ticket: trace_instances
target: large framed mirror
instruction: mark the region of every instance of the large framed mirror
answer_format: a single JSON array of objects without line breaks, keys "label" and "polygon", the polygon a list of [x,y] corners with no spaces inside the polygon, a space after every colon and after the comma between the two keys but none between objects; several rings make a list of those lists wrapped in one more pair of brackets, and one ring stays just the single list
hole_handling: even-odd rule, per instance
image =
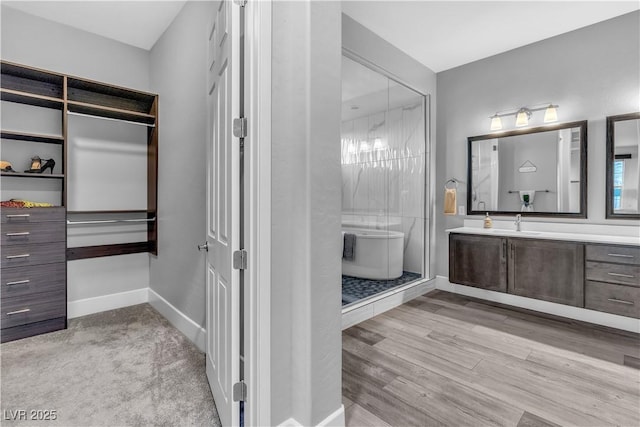
[{"label": "large framed mirror", "polygon": [[639,155],[640,137],[640,112],[606,117],[607,134],[606,145],[607,155],[606,178],[606,219],[640,219],[640,159]]},{"label": "large framed mirror", "polygon": [[531,216],[556,216],[580,218],[586,218],[587,196],[587,121],[575,122],[468,137],[468,163],[467,200],[468,214],[514,215],[519,214]]}]

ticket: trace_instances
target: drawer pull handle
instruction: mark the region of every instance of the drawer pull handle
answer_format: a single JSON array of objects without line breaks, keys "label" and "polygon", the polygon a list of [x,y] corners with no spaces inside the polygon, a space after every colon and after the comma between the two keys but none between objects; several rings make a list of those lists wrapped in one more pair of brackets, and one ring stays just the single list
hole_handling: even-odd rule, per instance
[{"label": "drawer pull handle", "polygon": [[31,311],[29,308],[25,308],[25,309],[18,310],[10,312],[6,312],[7,316],[13,315],[30,312]]},{"label": "drawer pull handle", "polygon": [[625,274],[609,272],[608,275],[616,277],[633,278],[636,276]]},{"label": "drawer pull handle", "polygon": [[24,280],[21,280],[17,281],[7,282],[6,285],[11,286],[11,285],[26,284],[30,282],[29,278]]},{"label": "drawer pull handle", "polygon": [[26,218],[30,217],[30,214],[9,214],[5,216],[8,218]]},{"label": "drawer pull handle", "polygon": [[614,298],[608,298],[608,301],[616,303],[624,304],[629,305],[634,305],[634,302],[630,301],[622,300]]},{"label": "drawer pull handle", "polygon": [[6,233],[6,236],[10,237],[19,236],[26,236],[30,235],[30,232],[14,232],[10,233]]},{"label": "drawer pull handle", "polygon": [[14,255],[6,256],[6,259],[10,259],[25,258],[30,257],[30,254],[22,254],[18,255]]},{"label": "drawer pull handle", "polygon": [[622,254],[610,253],[606,255],[613,257],[628,258],[634,258],[634,256],[632,255]]}]

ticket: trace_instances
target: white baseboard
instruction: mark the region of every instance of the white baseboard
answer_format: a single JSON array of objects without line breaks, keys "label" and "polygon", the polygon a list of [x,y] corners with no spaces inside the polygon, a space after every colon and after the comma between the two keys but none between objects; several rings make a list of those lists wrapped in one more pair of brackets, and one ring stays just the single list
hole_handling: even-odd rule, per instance
[{"label": "white baseboard", "polygon": [[447,277],[441,276],[436,276],[436,289],[442,290],[463,295],[496,302],[572,319],[628,331],[636,333],[640,333],[640,321],[636,319],[582,308],[570,306],[499,292],[450,283]]},{"label": "white baseboard", "polygon": [[168,301],[151,289],[149,289],[149,303],[161,314],[176,328],[182,332],[188,338],[203,352],[205,352],[206,334],[205,329],[191,319],[171,304]]},{"label": "white baseboard", "polygon": [[[323,420],[317,424],[317,427],[341,427],[345,426],[345,418],[344,405],[340,405],[340,408],[338,409]],[[292,417],[283,422],[277,427],[301,427],[304,426]]]},{"label": "white baseboard", "polygon": [[142,288],[134,290],[96,297],[67,302],[67,316],[69,319],[105,311],[124,307],[148,302],[149,298],[149,288]]},{"label": "white baseboard", "polygon": [[345,310],[342,315],[342,330],[346,329],[352,326],[405,303],[436,288],[435,279],[431,279],[417,284],[412,284],[394,291],[388,294],[384,294],[377,298],[372,299]]},{"label": "white baseboard", "polygon": [[282,423],[277,426],[280,427],[303,427],[302,424],[297,421],[293,418],[289,418]]},{"label": "white baseboard", "polygon": [[345,426],[345,414],[344,405],[340,405],[340,408],[331,414],[318,424],[318,427],[341,427]]}]

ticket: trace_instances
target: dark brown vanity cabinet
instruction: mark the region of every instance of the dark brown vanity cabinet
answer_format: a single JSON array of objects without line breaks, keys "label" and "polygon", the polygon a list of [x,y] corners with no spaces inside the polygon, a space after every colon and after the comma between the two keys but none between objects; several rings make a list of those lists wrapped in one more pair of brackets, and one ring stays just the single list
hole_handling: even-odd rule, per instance
[{"label": "dark brown vanity cabinet", "polygon": [[586,248],[585,308],[631,317],[640,318],[640,248],[636,247],[613,245],[602,245],[590,244]]},{"label": "dark brown vanity cabinet", "polygon": [[548,240],[509,238],[508,275],[508,292],[515,295],[580,307],[584,307],[584,245],[580,243]]},{"label": "dark brown vanity cabinet", "polygon": [[457,234],[451,233],[449,239],[449,276],[451,282],[496,291],[506,292],[507,288],[507,237],[483,236],[467,234]]},{"label": "dark brown vanity cabinet", "polygon": [[581,307],[584,305],[584,245],[579,243],[523,238],[511,238],[496,236],[451,233],[449,253],[450,265],[450,282],[522,296]]}]

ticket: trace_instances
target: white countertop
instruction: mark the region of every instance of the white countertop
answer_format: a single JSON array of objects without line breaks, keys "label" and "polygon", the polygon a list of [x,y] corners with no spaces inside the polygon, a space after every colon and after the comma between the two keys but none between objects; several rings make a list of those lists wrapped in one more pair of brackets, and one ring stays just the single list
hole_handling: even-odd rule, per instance
[{"label": "white countertop", "polygon": [[[465,226],[446,230],[447,233],[456,233],[498,236],[539,239],[570,241],[615,244],[640,246],[640,235],[620,236],[600,234],[567,233],[540,231],[522,231],[518,232],[513,229],[492,228],[488,229]],[[636,229],[630,227],[630,231],[637,233]]]}]

